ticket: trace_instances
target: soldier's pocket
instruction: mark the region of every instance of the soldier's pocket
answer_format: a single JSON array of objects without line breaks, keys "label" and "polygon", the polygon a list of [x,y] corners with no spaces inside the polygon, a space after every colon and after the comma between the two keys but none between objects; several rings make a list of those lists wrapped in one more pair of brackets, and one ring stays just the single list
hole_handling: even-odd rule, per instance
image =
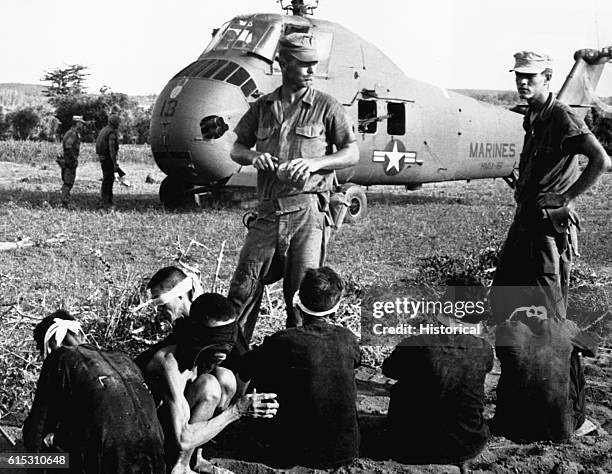
[{"label": "soldier's pocket", "polygon": [[308,125],[300,126],[295,128],[295,132],[299,142],[299,148],[301,157],[316,157],[325,155],[326,142],[323,125],[317,124],[310,124]]},{"label": "soldier's pocket", "polygon": [[538,235],[534,240],[531,251],[531,256],[536,274],[543,275],[549,275],[558,274],[560,270],[560,261],[563,250],[560,246],[561,242],[557,241],[560,234],[552,233]]}]

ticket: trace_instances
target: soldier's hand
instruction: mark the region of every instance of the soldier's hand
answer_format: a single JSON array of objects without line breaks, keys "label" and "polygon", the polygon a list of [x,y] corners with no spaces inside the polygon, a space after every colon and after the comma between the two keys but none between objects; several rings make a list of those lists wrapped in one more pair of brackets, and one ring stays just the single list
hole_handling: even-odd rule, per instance
[{"label": "soldier's hand", "polygon": [[273,171],[277,168],[278,164],[278,157],[273,156],[269,153],[263,153],[258,155],[253,159],[252,164],[257,170],[266,171]]},{"label": "soldier's hand", "polygon": [[291,161],[287,163],[287,175],[289,180],[294,183],[304,183],[308,178],[312,172],[317,171],[316,163],[312,160],[305,160],[301,158],[291,160]]}]

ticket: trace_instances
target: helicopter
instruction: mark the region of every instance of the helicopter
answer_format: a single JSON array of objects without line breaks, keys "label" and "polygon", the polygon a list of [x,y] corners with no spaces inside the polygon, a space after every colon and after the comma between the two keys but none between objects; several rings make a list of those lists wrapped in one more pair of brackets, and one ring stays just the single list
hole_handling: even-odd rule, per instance
[{"label": "helicopter", "polygon": [[[157,99],[153,109],[150,130],[151,149],[156,164],[167,175],[160,185],[159,198],[166,207],[176,207],[202,193],[221,193],[228,190],[254,189],[257,171],[251,166],[240,166],[229,157],[236,137],[232,130],[253,101],[280,86],[282,79],[279,65],[275,60],[280,36],[296,32],[311,33],[315,38],[319,59],[315,76],[315,87],[333,96],[342,104],[353,123],[360,155],[358,165],[336,172],[339,185],[349,204],[346,220],[353,223],[364,217],[367,211],[367,199],[363,187],[374,185],[402,185],[408,190],[418,189],[423,183],[491,178],[502,178],[512,186],[523,142],[522,116],[519,106],[512,110],[484,103],[469,97],[407,77],[384,53],[342,25],[313,17],[318,1],[293,0],[289,2],[279,1],[285,13],[260,13],[238,15],[213,32],[212,40],[199,57],[172,77]],[[575,52],[575,64],[557,97],[574,107],[589,107],[604,66],[612,57],[610,48],[599,50],[582,50]]]}]

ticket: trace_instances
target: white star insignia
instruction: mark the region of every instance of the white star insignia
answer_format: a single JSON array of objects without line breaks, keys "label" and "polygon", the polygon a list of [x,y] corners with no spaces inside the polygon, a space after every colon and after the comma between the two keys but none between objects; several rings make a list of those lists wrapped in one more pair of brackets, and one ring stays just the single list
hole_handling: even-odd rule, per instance
[{"label": "white star insignia", "polygon": [[400,173],[402,169],[402,165],[415,164],[422,165],[422,161],[417,159],[417,152],[413,151],[406,151],[402,152],[398,151],[398,140],[393,140],[392,151],[373,150],[372,161],[376,163],[385,163],[385,173],[388,175],[394,175]]},{"label": "white star insignia", "polygon": [[400,173],[400,160],[405,157],[405,152],[398,152],[397,141],[394,141],[393,147],[392,151],[385,152],[385,156],[387,157],[389,161],[387,167],[385,171],[387,172],[394,168]]}]

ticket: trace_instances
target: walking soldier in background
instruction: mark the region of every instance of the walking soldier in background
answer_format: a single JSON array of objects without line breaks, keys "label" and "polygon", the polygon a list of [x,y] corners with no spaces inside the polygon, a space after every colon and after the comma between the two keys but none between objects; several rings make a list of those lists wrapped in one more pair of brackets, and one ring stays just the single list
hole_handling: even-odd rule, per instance
[{"label": "walking soldier in background", "polygon": [[119,171],[117,159],[119,144],[118,128],[120,123],[120,119],[118,115],[113,114],[108,117],[108,123],[100,132],[97,138],[96,145],[96,153],[100,161],[103,175],[101,189],[101,200],[104,207],[113,207],[113,186],[115,178],[114,173]]},{"label": "walking soldier in background", "polygon": [[74,184],[76,175],[76,171],[78,164],[78,160],[80,149],[80,131],[84,123],[82,116],[73,116],[72,121],[72,126],[65,134],[62,141],[63,156],[58,157],[57,161],[61,169],[62,186],[61,189],[61,200],[64,207],[68,206],[70,202],[70,192]]}]

